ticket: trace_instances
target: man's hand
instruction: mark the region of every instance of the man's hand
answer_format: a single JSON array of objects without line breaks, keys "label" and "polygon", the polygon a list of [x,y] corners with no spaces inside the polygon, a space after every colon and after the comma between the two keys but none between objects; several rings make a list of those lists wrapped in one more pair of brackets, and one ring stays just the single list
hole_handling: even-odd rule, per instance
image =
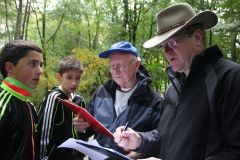
[{"label": "man's hand", "polygon": [[142,158],[144,155],[143,153],[133,152],[135,151],[131,151],[125,155],[127,155],[127,156],[135,160],[136,159]]},{"label": "man's hand", "polygon": [[134,150],[140,147],[141,143],[142,143],[142,139],[140,135],[136,132],[130,128],[129,128],[125,131],[123,131],[124,127],[125,126],[122,126],[117,128],[115,133],[113,134],[114,136],[114,140],[118,145],[118,146],[123,148],[125,151],[129,151]]},{"label": "man's hand", "polygon": [[151,157],[150,158],[140,159],[137,160],[161,160],[161,159],[153,157]]}]

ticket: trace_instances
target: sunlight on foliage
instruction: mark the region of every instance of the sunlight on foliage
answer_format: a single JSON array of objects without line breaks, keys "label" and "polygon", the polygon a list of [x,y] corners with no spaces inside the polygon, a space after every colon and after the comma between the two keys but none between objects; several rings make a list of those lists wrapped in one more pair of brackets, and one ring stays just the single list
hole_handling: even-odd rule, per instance
[{"label": "sunlight on foliage", "polygon": [[96,89],[98,85],[103,83],[109,79],[108,60],[109,59],[103,59],[99,58],[96,51],[91,51],[87,49],[73,48],[75,49],[72,49],[73,54],[78,58],[83,65],[84,69],[83,76],[82,76],[79,89],[82,95],[88,99],[95,90]]}]

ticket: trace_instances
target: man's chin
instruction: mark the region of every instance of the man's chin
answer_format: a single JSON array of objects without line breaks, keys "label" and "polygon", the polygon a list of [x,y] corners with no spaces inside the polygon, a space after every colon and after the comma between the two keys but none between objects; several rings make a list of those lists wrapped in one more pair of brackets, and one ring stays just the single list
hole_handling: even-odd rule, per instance
[{"label": "man's chin", "polygon": [[123,88],[124,84],[120,82],[115,81],[118,85],[119,86],[122,88]]}]

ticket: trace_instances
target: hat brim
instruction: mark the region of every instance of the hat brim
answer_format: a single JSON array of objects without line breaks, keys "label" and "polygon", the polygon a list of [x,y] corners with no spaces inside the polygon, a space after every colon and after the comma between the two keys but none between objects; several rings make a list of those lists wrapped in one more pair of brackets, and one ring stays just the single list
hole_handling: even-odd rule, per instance
[{"label": "hat brim", "polygon": [[211,11],[204,11],[198,14],[193,17],[183,25],[173,29],[160,35],[154,37],[146,41],[143,45],[144,48],[151,48],[156,46],[160,44],[178,32],[182,29],[190,25],[198,23],[202,23],[204,28],[204,29],[208,29],[216,25],[218,20],[217,15]]},{"label": "hat brim", "polygon": [[99,56],[101,58],[109,58],[109,55],[116,52],[121,53],[128,53],[132,54],[137,57],[139,57],[136,55],[138,54],[131,51],[132,50],[124,49],[109,49],[109,50],[99,53],[98,57]]}]

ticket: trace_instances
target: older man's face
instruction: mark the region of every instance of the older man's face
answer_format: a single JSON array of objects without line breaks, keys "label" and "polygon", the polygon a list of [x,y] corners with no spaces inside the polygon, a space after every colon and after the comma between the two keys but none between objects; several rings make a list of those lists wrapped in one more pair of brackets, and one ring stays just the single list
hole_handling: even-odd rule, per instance
[{"label": "older man's face", "polygon": [[137,63],[137,60],[135,56],[131,54],[121,53],[114,53],[109,56],[110,62],[110,70],[113,80],[122,88],[131,88],[136,82],[136,72],[139,66],[139,63]]}]

